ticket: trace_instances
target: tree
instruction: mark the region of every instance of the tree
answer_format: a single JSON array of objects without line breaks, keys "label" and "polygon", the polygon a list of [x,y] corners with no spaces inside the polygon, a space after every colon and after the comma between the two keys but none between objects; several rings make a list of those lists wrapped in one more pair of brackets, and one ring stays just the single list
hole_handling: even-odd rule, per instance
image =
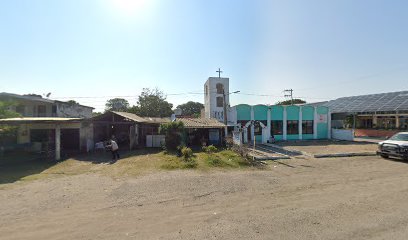
[{"label": "tree", "polygon": [[108,100],[106,104],[105,105],[105,110],[108,111],[127,111],[129,107],[129,102],[125,99],[119,98],[116,98]]},{"label": "tree", "polygon": [[[284,101],[280,101],[275,104],[277,105],[292,105],[292,100],[286,100]],[[293,104],[303,104],[307,102],[301,99],[293,99]]]},{"label": "tree", "polygon": [[183,134],[184,130],[184,126],[183,122],[179,121],[174,121],[176,122],[172,122],[161,124],[159,129],[159,133],[165,135],[165,139],[166,149],[171,150],[175,150],[181,143],[182,138],[181,135]]},{"label": "tree", "polygon": [[[4,125],[0,125],[0,146],[3,145],[8,142],[13,142],[17,137],[17,127]],[[10,106],[14,106],[16,104],[13,102],[7,101],[0,101],[0,119],[7,118],[19,117],[22,116],[18,113],[10,110]]]},{"label": "tree", "polygon": [[143,88],[142,94],[138,97],[138,101],[136,106],[132,106],[128,111],[136,114],[143,117],[169,117],[173,112],[172,110],[173,104],[166,101],[166,97],[163,92],[156,88],[155,89]]},{"label": "tree", "polygon": [[74,100],[70,100],[66,102],[67,104],[71,106],[78,105],[80,104]]},{"label": "tree", "polygon": [[191,116],[198,117],[201,115],[201,111],[204,107],[204,105],[202,103],[190,101],[188,102],[177,106],[177,108],[182,110],[182,114],[187,116]]},{"label": "tree", "polygon": [[10,107],[15,105],[15,103],[8,101],[0,101],[0,119],[5,118],[10,118],[22,116],[20,114],[14,111],[9,110]]}]

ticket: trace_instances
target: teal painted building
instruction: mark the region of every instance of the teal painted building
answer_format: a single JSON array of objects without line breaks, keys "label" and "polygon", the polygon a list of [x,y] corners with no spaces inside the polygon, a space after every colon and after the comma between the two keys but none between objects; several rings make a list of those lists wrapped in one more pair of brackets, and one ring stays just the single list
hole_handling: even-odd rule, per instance
[{"label": "teal painted building", "polygon": [[263,105],[256,105],[252,106],[245,104],[241,104],[232,108],[229,115],[229,119],[234,122],[235,127],[242,132],[243,143],[254,141],[264,143],[273,140],[279,141],[282,140],[300,140],[323,139],[331,138],[330,133],[331,126],[330,112],[328,108],[323,106],[307,106],[295,105],[285,106],[275,105],[271,106]]}]

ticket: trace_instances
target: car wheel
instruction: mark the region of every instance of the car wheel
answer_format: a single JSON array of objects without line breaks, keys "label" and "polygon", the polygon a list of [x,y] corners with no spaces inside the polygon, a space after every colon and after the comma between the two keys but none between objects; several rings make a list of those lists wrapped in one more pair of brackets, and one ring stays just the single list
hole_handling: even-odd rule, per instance
[{"label": "car wheel", "polygon": [[383,158],[388,159],[390,157],[386,154],[381,154],[380,156]]}]

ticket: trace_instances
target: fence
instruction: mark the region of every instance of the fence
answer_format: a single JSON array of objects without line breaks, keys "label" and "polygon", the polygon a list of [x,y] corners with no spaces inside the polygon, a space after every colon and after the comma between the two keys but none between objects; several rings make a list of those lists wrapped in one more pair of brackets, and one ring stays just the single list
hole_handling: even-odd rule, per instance
[{"label": "fence", "polygon": [[354,131],[351,129],[331,129],[331,133],[332,139],[342,140],[353,141],[354,139]]}]

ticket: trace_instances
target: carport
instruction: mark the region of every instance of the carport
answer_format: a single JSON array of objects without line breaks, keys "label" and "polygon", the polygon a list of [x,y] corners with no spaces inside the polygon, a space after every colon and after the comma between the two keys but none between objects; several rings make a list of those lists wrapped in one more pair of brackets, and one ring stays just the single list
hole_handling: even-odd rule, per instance
[{"label": "carport", "polygon": [[[76,118],[63,118],[41,117],[30,117],[26,118],[18,118],[0,119],[0,124],[18,126],[17,140],[17,144],[32,144],[31,147],[34,151],[55,151],[55,160],[61,160],[61,149],[72,151],[81,151],[81,145],[85,145],[90,140],[87,136],[86,131],[82,131],[82,135],[84,138],[85,142],[81,140],[81,130],[86,130],[86,126],[84,129],[81,123],[82,119]],[[41,143],[39,146],[32,143]],[[80,143],[84,142],[84,144]]]}]

